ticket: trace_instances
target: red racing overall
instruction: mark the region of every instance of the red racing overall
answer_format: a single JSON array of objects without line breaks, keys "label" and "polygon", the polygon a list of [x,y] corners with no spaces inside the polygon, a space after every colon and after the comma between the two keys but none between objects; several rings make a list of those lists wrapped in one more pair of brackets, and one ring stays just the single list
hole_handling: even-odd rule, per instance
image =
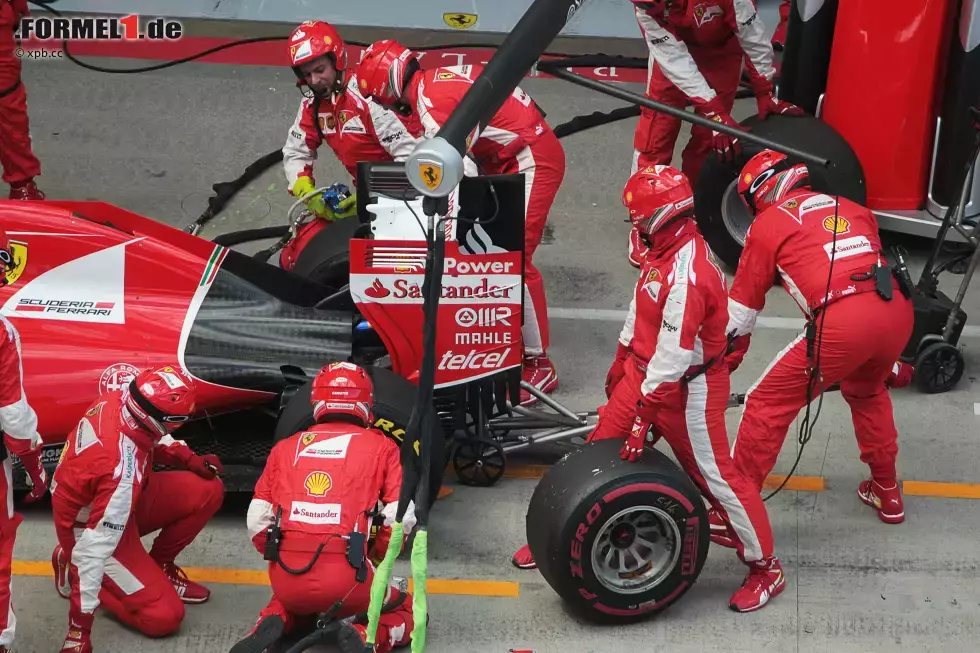
[{"label": "red racing overall", "polygon": [[14,32],[20,17],[28,12],[26,0],[0,0],[0,166],[3,170],[2,180],[13,187],[22,186],[41,173],[40,164],[33,152],[30,134],[26,89],[21,79],[22,61],[15,53],[16,45]]},{"label": "red racing overall", "polygon": [[[624,376],[616,385],[589,440],[626,437],[632,430],[639,400],[645,396],[658,408],[652,429],[666,440],[684,469],[713,507],[722,510],[735,530],[739,557],[746,562],[762,561],[773,555],[773,538],[766,510],[758,492],[737,470],[729,454],[725,415],[730,395],[728,371],[724,361],[727,344],[725,328],[728,318],[725,282],[692,218],[683,218],[660,229],[643,265],[625,325],[620,335],[617,359],[624,359]],[[684,383],[683,377],[697,371],[710,362],[707,370]]]},{"label": "red racing overall", "polygon": [[[328,611],[337,601],[344,601],[335,618],[342,618],[367,610],[374,571],[370,558],[364,561],[368,571],[362,583],[355,578],[356,571],[348,560],[346,536],[353,532],[368,533],[371,525],[368,515],[376,509],[379,500],[386,504],[397,504],[402,479],[398,446],[378,431],[344,423],[327,423],[315,425],[276,444],[269,456],[249,507],[247,521],[250,536],[258,552],[265,554],[267,531],[281,510],[279,557],[281,563],[269,562],[269,573],[273,596],[258,620],[276,614],[284,620],[287,634],[297,626],[302,617]],[[376,639],[376,651],[380,653],[408,644],[414,626],[411,595],[399,607],[381,614]],[[390,527],[381,530],[370,555],[377,559],[383,558],[391,533]],[[308,571],[296,575],[285,570],[284,565],[294,571],[302,570],[316,557]],[[393,590],[389,587],[387,601]]]},{"label": "red racing overall", "polygon": [[[772,48],[766,37],[753,0],[677,0],[664,4],[634,0],[636,17],[649,51],[648,78],[646,93],[651,99],[681,109],[692,103],[697,109],[727,114],[731,113],[739,84],[743,60],[756,96],[771,93],[774,74]],[[643,107],[634,138],[633,172],[647,165],[671,163],[675,142],[681,127],[679,119]],[[682,171],[694,186],[703,163],[711,148],[712,131],[699,126],[691,126],[691,138],[682,153]]]},{"label": "red racing overall", "polygon": [[41,440],[37,430],[37,416],[29,404],[24,392],[20,337],[18,331],[7,318],[0,316],[0,405],[0,428],[2,435],[0,450],[3,471],[0,477],[0,647],[10,648],[14,642],[16,626],[10,587],[12,557],[17,529],[22,521],[22,516],[14,510],[11,454],[17,455],[26,468],[39,469],[40,477],[35,483],[43,483],[45,477],[40,462]]},{"label": "red racing overall", "polygon": [[[187,467],[197,456],[182,442],[168,435],[155,442],[150,432],[129,421],[121,400],[123,390],[116,390],[104,395],[89,408],[68,438],[51,484],[53,514],[58,542],[70,561],[70,618],[73,623],[84,623],[90,631],[97,607],[104,607],[123,623],[153,638],[172,634],[183,620],[185,597],[178,593],[172,568],[177,555],[193,541],[220,507],[225,493],[220,478],[206,479],[190,470],[152,472],[154,461],[173,467]],[[148,553],[139,538],[157,530],[161,530]]]},{"label": "red racing overall", "polygon": [[[530,355],[539,355],[547,351],[550,338],[545,288],[542,276],[533,263],[533,254],[540,243],[548,215],[565,174],[565,155],[561,144],[530,97],[518,86],[482,131],[468,139],[471,154],[487,175],[524,173],[525,177],[525,282],[530,301],[524,301],[528,315],[524,331],[525,351]],[[406,102],[418,111],[427,138],[434,137],[482,71],[482,66],[464,65],[431,69],[415,74],[405,90]],[[468,158],[463,160],[468,174],[477,175],[477,170]]]},{"label": "red racing overall", "polygon": [[[875,216],[870,210],[844,198],[839,199],[838,217],[835,222],[836,197],[801,189],[790,192],[783,201],[759,213],[749,231],[730,293],[728,330],[743,338],[736,342],[738,352],[730,358],[730,368],[737,368],[776,275],[807,317],[824,326],[812,347],[819,348],[819,367],[823,388],[840,382],[841,392],[850,408],[862,461],[869,465],[874,479],[889,482],[896,478],[897,432],[886,382],[912,333],[913,307],[891,278],[892,300],[886,301],[877,294],[874,279],[860,280],[876,264],[884,264]],[[807,401],[808,372],[813,365],[804,331],[779,353],[747,393],[744,411],[733,448],[734,462],[758,490],[775,463],[790,425]],[[833,239],[837,230],[830,301],[825,304]]]}]

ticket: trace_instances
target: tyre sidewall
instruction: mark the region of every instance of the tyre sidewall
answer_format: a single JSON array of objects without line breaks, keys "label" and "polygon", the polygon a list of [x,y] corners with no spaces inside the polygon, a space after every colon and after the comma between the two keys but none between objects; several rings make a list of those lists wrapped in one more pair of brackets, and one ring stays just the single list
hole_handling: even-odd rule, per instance
[{"label": "tyre sidewall", "polygon": [[[554,548],[549,572],[561,595],[572,598],[576,611],[590,615],[601,621],[640,619],[666,608],[683,595],[696,581],[706,559],[709,543],[707,517],[700,495],[693,503],[670,477],[648,472],[621,478],[602,485],[589,494],[573,511],[557,539],[552,541]],[[655,587],[639,594],[619,594],[601,584],[596,577],[591,562],[592,550],[603,525],[623,508],[646,505],[662,509],[672,516],[680,534],[680,552],[670,573]]]},{"label": "tyre sidewall", "polygon": [[355,216],[336,221],[323,228],[305,243],[295,257],[295,263],[292,272],[328,286],[339,288],[348,282],[350,265],[349,241],[369,227],[362,224]]}]

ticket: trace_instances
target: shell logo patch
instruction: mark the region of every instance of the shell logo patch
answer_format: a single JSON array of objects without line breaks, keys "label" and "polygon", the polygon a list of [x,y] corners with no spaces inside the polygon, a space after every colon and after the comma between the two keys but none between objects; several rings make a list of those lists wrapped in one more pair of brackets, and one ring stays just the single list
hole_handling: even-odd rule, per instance
[{"label": "shell logo patch", "polygon": [[332,488],[332,480],[329,474],[321,471],[316,471],[309,474],[304,481],[304,486],[307,490],[309,495],[319,497],[323,496]]},{"label": "shell logo patch", "polygon": [[844,218],[837,215],[835,225],[835,216],[828,216],[823,222],[823,227],[830,232],[840,234],[846,234],[849,230],[849,222]]}]

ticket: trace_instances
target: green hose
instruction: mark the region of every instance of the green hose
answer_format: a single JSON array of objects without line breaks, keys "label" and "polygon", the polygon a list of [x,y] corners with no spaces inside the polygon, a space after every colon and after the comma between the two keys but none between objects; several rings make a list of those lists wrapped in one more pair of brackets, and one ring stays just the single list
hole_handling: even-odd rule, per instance
[{"label": "green hose", "polygon": [[427,620],[427,596],[426,592],[427,574],[427,532],[426,528],[420,528],[416,534],[411,557],[411,563],[414,585],[413,606],[414,628],[411,636],[412,642],[411,649],[413,653],[421,653],[425,648]]},{"label": "green hose", "polygon": [[395,522],[392,527],[392,534],[384,558],[375,573],[372,583],[368,613],[367,640],[368,647],[372,649],[375,642],[380,615],[387,592],[392,571],[395,561],[400,553],[403,542],[403,526],[401,522]]}]

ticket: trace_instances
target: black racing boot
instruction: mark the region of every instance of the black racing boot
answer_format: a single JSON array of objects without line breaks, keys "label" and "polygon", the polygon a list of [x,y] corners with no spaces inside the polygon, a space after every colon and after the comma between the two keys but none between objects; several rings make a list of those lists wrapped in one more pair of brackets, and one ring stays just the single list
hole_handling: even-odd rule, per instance
[{"label": "black racing boot", "polygon": [[337,633],[337,643],[342,653],[374,653],[376,647],[367,645],[366,640],[366,626],[359,624],[344,624]]},{"label": "black racing boot", "polygon": [[249,634],[231,648],[230,653],[262,653],[279,640],[285,630],[285,622],[279,615],[269,615],[258,621]]}]

